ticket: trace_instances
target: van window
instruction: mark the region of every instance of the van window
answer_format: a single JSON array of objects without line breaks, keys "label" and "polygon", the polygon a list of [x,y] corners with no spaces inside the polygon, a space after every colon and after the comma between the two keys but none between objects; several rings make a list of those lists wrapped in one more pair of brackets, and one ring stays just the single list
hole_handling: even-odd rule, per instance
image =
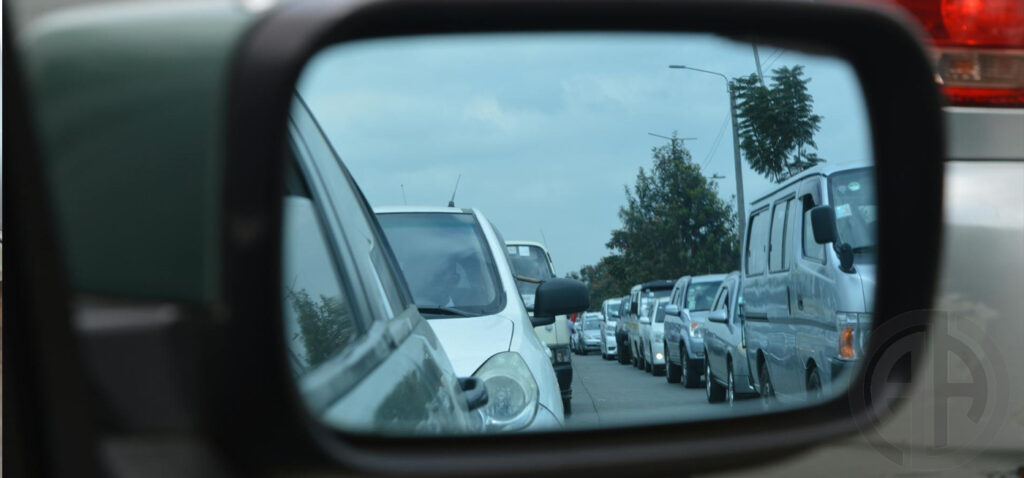
[{"label": "van window", "polygon": [[785,248],[784,239],[785,223],[787,210],[785,202],[779,202],[774,205],[772,220],[769,253],[769,268],[771,272],[781,271],[785,269]]},{"label": "van window", "polygon": [[825,262],[825,245],[816,243],[814,239],[810,213],[810,209],[814,208],[814,203],[811,201],[809,196],[805,196],[803,203],[802,224],[802,248],[804,257],[810,259],[823,263]]},{"label": "van window", "polygon": [[765,272],[767,256],[768,214],[767,208],[753,214],[750,221],[746,254],[746,274],[749,276],[758,275]]}]

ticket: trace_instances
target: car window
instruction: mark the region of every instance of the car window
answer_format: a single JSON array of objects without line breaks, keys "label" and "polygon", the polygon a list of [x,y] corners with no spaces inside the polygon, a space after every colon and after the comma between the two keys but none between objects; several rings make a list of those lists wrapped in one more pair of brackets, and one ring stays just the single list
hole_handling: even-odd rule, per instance
[{"label": "car window", "polygon": [[785,258],[785,242],[786,218],[788,210],[788,202],[778,202],[774,205],[772,218],[769,249],[769,268],[771,272],[778,272],[786,269]]},{"label": "car window", "polygon": [[686,296],[685,308],[694,311],[705,311],[710,309],[713,298],[721,283],[719,280],[712,282],[707,282],[691,283],[687,289]]},{"label": "car window", "polygon": [[296,97],[296,105],[292,108],[291,121],[294,146],[307,174],[323,185],[313,193],[324,201],[324,209],[334,216],[336,226],[333,234],[337,237],[344,238],[361,276],[372,279],[373,286],[366,299],[384,317],[392,317],[406,306],[398,284],[399,278],[395,277],[386,262],[383,242],[372,224],[364,202],[333,149],[300,98]]},{"label": "car window", "polygon": [[284,201],[283,247],[282,256],[285,328],[293,371],[298,375],[304,374],[339,354],[362,333],[366,324],[358,321],[339,277],[336,260],[330,249],[323,227],[310,198],[289,195]]},{"label": "car window", "polygon": [[757,275],[764,273],[767,264],[768,234],[768,208],[755,212],[750,221],[748,236],[748,241],[746,253],[746,272],[748,276]]},{"label": "car window", "polygon": [[473,215],[468,213],[381,213],[378,217],[412,292],[416,305],[422,308],[453,308],[471,315],[486,315],[496,313],[504,306],[503,297],[494,259],[479,224]]},{"label": "car window", "polygon": [[877,215],[873,168],[861,168],[832,174],[828,179],[830,201],[835,210],[837,227],[840,241],[849,244],[855,253],[862,253],[857,262],[872,262],[876,241]]}]

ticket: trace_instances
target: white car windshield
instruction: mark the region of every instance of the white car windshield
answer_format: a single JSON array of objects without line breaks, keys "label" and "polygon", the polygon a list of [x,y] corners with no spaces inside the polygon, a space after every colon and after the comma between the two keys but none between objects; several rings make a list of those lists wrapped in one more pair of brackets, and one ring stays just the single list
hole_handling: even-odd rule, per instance
[{"label": "white car windshield", "polygon": [[467,213],[379,213],[378,218],[409,285],[415,302],[427,316],[451,316],[488,315],[498,312],[504,304],[493,258],[474,215]]}]

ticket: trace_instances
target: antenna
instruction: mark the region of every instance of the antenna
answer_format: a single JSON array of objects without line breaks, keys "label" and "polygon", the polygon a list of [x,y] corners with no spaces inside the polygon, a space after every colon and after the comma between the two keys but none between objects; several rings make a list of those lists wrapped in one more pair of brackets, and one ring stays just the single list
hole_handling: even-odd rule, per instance
[{"label": "antenna", "polygon": [[405,189],[404,188],[404,184],[400,184],[401,190],[402,190],[403,202],[406,206],[408,205],[406,197]]},{"label": "antenna", "polygon": [[448,207],[455,207],[454,199],[456,194],[459,183],[461,178],[461,174],[459,174],[456,183],[450,200],[448,204]]},{"label": "antenna", "polygon": [[544,234],[543,229],[540,229],[540,233],[542,237],[542,239],[544,243],[545,248],[549,250],[550,252],[546,238],[546,237]]}]

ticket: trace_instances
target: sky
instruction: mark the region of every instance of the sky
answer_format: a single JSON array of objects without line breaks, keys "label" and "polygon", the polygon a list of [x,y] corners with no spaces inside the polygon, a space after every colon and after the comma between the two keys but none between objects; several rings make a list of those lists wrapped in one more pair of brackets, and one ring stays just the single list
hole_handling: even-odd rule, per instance
[{"label": "sky", "polygon": [[[648,134],[694,138],[684,143],[706,176],[719,175],[719,195],[730,202],[736,190],[728,94],[722,77],[688,70],[668,69],[668,64],[687,65],[736,77],[757,72],[751,45],[707,34],[623,33],[534,33],[405,37],[349,43],[324,50],[314,58],[301,75],[299,90],[372,206],[409,205],[445,206],[461,173],[455,205],[478,208],[510,240],[534,240],[546,243],[560,277],[611,253],[606,247],[612,230],[622,226],[617,213],[626,200],[624,186],[633,186],[639,168],[652,165],[651,149],[668,141]],[[773,67],[804,65],[816,113],[824,117],[816,139],[819,155],[832,164],[871,161],[870,132],[860,87],[852,68],[842,60],[759,44],[766,82]],[[771,191],[771,184],[744,163],[745,203]]]}]

